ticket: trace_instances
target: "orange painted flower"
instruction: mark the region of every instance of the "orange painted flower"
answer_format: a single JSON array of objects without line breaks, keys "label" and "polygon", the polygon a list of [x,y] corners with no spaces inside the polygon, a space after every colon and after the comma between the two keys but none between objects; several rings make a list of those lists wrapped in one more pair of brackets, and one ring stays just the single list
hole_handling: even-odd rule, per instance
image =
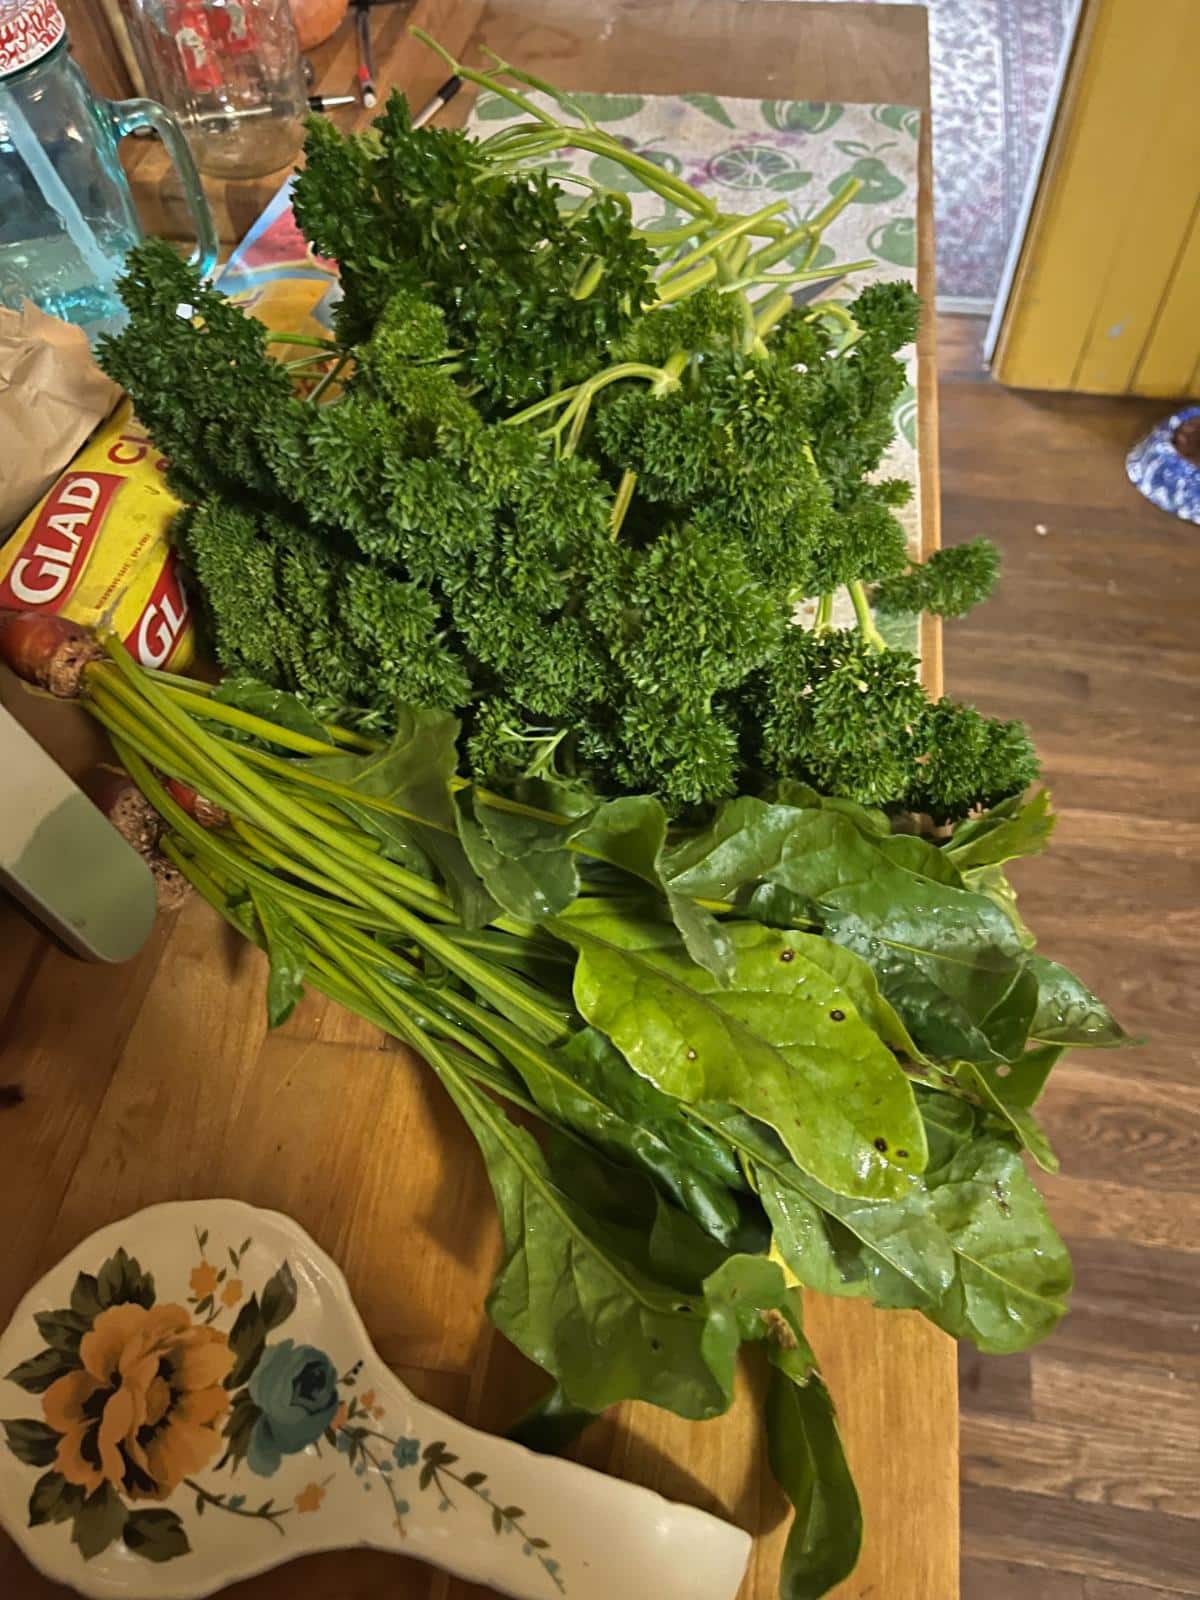
[{"label": "orange painted flower", "polygon": [[220,1298],[225,1307],[231,1307],[237,1304],[243,1294],[243,1285],[240,1279],[232,1278],[226,1282],[221,1292]]},{"label": "orange painted flower", "polygon": [[131,1302],[102,1310],[79,1345],[82,1370],[72,1371],[51,1384],[41,1399],[46,1422],[61,1435],[54,1465],[66,1480],[91,1494],[107,1481],[131,1499],[167,1499],[184,1477],[205,1467],[220,1446],[220,1424],[230,1404],[223,1382],[234,1362],[225,1334],[214,1328],[194,1325],[187,1309],[171,1303],[148,1309]]},{"label": "orange painted flower", "polygon": [[348,1418],[348,1408],[347,1403],[343,1400],[339,1405],[330,1423],[330,1427],[333,1432],[336,1432],[344,1426]]},{"label": "orange painted flower", "polygon": [[362,1394],[360,1400],[360,1404],[364,1410],[369,1410],[375,1405],[375,1397],[373,1389],[369,1389]]},{"label": "orange painted flower", "polygon": [[217,1269],[208,1261],[204,1261],[192,1270],[189,1280],[192,1293],[199,1298],[203,1298],[213,1293],[217,1287],[218,1277]]},{"label": "orange painted flower", "polygon": [[311,1481],[295,1498],[294,1502],[296,1510],[301,1513],[315,1512],[319,1510],[326,1493],[325,1487]]}]

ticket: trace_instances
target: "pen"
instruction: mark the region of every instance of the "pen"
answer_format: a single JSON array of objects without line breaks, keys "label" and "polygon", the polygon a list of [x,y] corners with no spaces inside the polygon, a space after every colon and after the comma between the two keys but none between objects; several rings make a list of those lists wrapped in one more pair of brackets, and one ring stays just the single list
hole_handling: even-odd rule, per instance
[{"label": "pen", "polygon": [[373,108],[377,102],[371,41],[369,0],[355,0],[355,16],[359,61],[357,76],[362,103],[368,109]]},{"label": "pen", "polygon": [[457,75],[453,75],[442,84],[431,99],[412,119],[412,128],[419,129],[442,109],[458,92],[462,86],[462,79]]}]

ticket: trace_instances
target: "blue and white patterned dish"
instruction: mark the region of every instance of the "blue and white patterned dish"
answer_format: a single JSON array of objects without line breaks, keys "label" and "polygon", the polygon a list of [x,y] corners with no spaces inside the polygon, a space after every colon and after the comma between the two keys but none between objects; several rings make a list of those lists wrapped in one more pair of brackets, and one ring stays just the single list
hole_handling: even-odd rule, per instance
[{"label": "blue and white patterned dish", "polygon": [[1184,520],[1200,524],[1200,467],[1183,457],[1173,443],[1175,433],[1182,424],[1200,416],[1200,406],[1193,406],[1180,411],[1158,425],[1126,456],[1126,469],[1131,482],[1156,506]]}]

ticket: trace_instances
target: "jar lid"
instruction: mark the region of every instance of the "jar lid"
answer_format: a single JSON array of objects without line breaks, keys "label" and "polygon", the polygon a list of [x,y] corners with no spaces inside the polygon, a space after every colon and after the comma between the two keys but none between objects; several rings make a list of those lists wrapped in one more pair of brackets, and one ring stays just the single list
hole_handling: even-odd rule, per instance
[{"label": "jar lid", "polygon": [[15,0],[15,3],[0,3],[0,77],[8,76],[32,64],[52,50],[65,35],[65,22],[56,0]]}]

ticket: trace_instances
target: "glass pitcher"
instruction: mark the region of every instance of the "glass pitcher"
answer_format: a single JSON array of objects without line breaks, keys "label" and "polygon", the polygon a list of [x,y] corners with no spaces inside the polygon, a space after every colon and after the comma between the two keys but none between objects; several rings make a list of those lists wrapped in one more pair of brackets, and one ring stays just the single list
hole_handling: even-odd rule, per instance
[{"label": "glass pitcher", "polygon": [[128,18],[131,39],[149,88],[180,121],[201,172],[223,178],[250,178],[277,171],[295,158],[303,139],[307,97],[297,36],[288,0],[132,0]]},{"label": "glass pitcher", "polygon": [[143,235],[117,150],[119,139],[136,128],[150,127],[160,136],[179,173],[198,241],[192,260],[207,274],[216,262],[217,238],[193,159],[178,125],[162,107],[144,98],[112,102],[94,94],[68,51],[64,20],[54,0],[0,0],[0,303],[18,310],[24,297],[51,314],[82,327],[90,339],[120,328],[126,316],[116,288],[128,251]]}]

